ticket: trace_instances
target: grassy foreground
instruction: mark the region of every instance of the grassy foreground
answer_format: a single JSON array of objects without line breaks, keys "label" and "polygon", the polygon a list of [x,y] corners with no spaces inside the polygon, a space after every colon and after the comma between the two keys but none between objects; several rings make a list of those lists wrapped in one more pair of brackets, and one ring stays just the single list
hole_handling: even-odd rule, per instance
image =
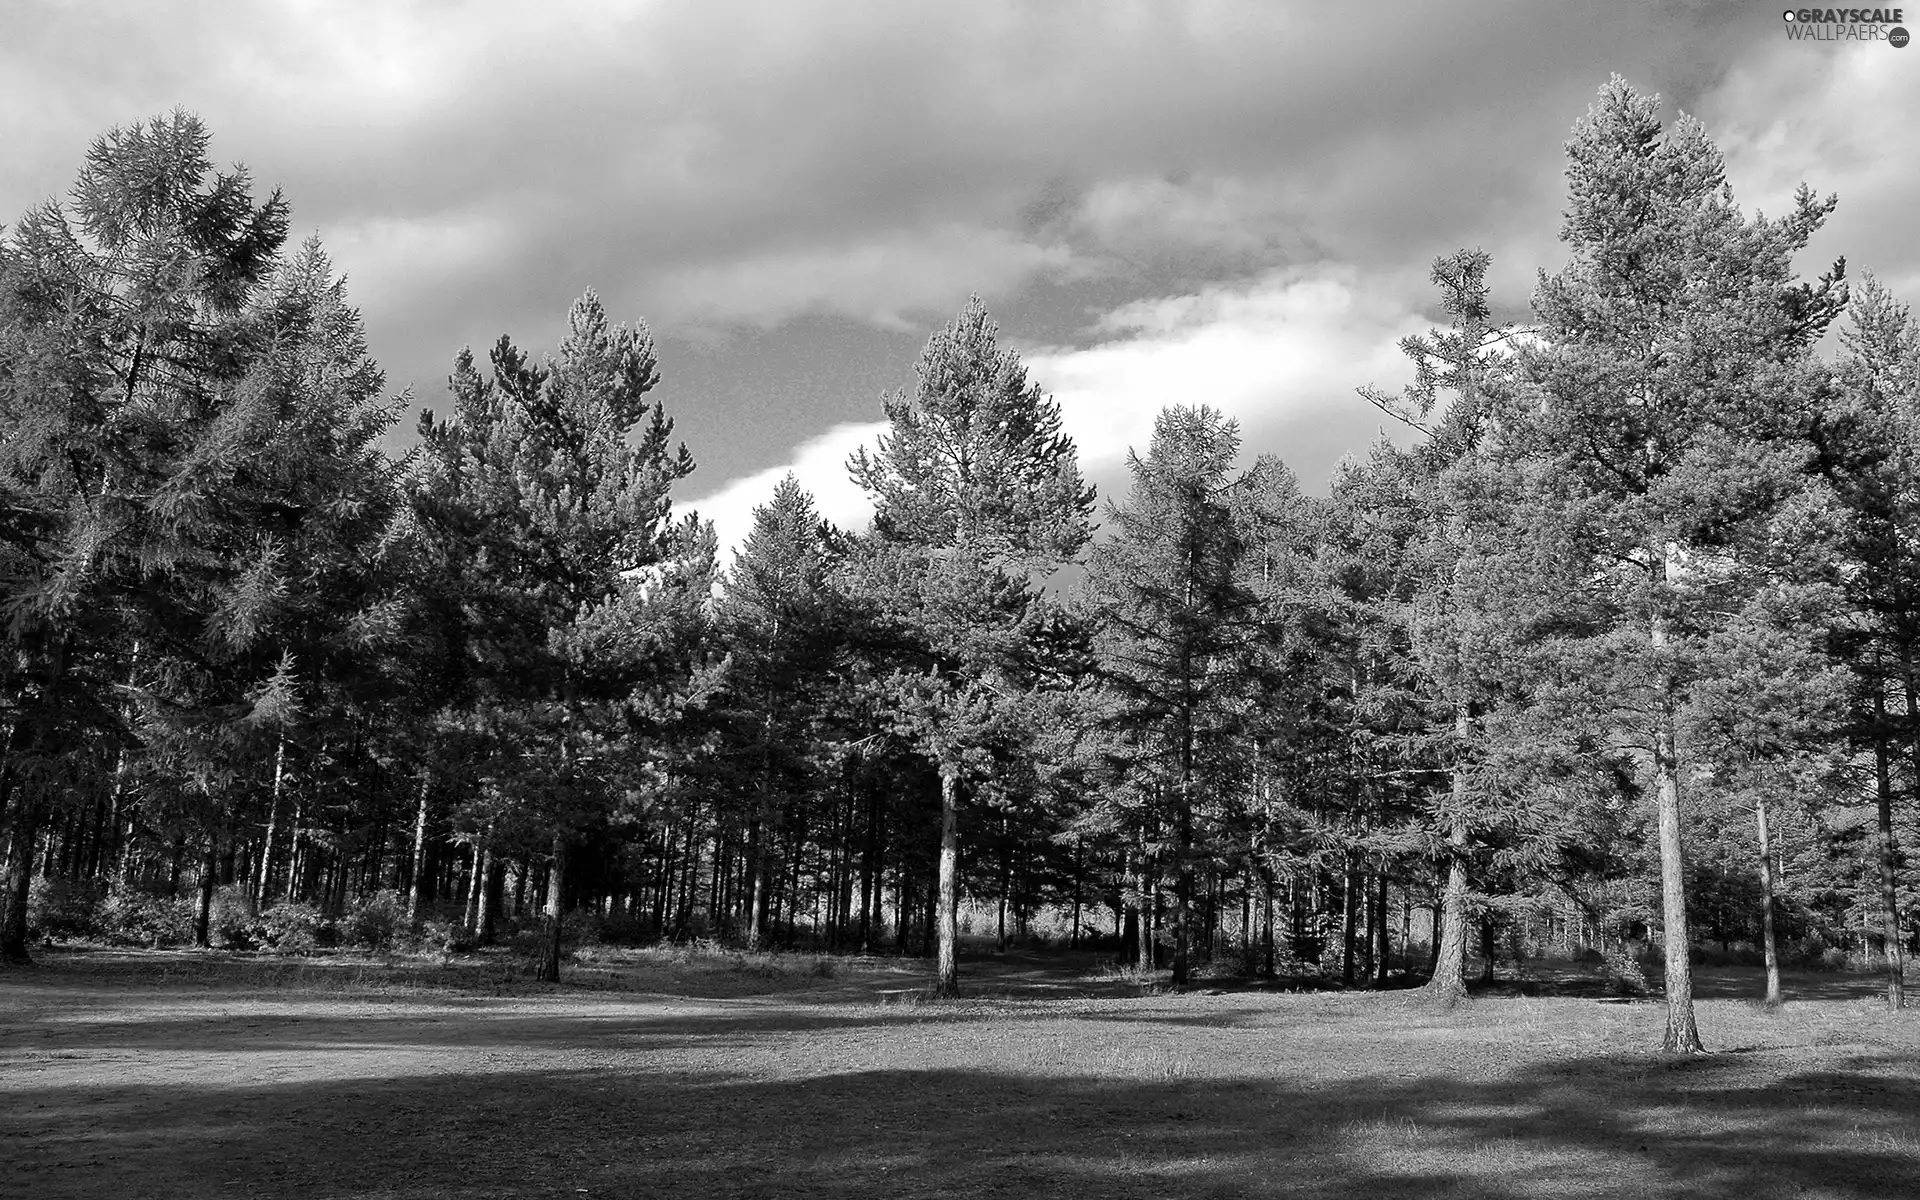
[{"label": "grassy foreground", "polygon": [[1920,1197],[1920,1016],[1893,1016],[1833,985],[1773,1012],[1734,998],[1700,1003],[1707,1058],[1672,1062],[1657,1055],[1660,1007],[1583,998],[1481,998],[1448,1013],[1424,1009],[1411,994],[1290,994],[1255,991],[1148,995],[1082,959],[967,962],[974,1000],[932,1006],[914,999],[915,973],[883,962],[643,954],[586,965],[557,990],[526,985],[498,966],[326,965],[100,952],[47,955],[40,966],[0,974],[0,1194],[41,1197],[244,1197],[1003,1196]]}]

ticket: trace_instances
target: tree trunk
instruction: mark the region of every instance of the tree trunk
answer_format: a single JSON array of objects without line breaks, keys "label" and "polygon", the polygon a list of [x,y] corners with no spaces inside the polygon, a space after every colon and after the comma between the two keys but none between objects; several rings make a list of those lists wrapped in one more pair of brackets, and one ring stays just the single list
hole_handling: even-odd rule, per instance
[{"label": "tree trunk", "polygon": [[1456,704],[1454,715],[1457,750],[1451,777],[1451,797],[1452,813],[1447,846],[1448,856],[1447,880],[1438,914],[1438,928],[1434,934],[1434,953],[1430,978],[1423,990],[1426,995],[1451,1007],[1465,997],[1464,962],[1467,913],[1467,879],[1466,856],[1468,828],[1464,817],[1468,791],[1464,758],[1466,742],[1471,732],[1471,714],[1466,704]]},{"label": "tree trunk", "polygon": [[1759,873],[1762,891],[1763,907],[1762,920],[1763,948],[1766,971],[1766,988],[1765,1003],[1773,1007],[1782,1003],[1780,978],[1776,948],[1774,913],[1774,873],[1765,799],[1756,799],[1755,808],[1760,856]]},{"label": "tree trunk", "polygon": [[[1661,866],[1664,985],[1668,1016],[1662,1048],[1671,1053],[1703,1053],[1692,1002],[1691,953],[1685,889],[1685,873],[1679,792],[1674,680],[1667,662],[1668,634],[1665,616],[1656,610],[1650,623],[1650,643],[1661,679],[1654,750],[1658,812],[1658,839]],[[1666,582],[1674,549],[1669,542],[1657,560],[1659,582]],[[1664,604],[1664,597],[1655,596],[1655,605]]]},{"label": "tree trunk", "polygon": [[1187,710],[1183,715],[1178,809],[1176,813],[1176,848],[1174,958],[1171,980],[1173,988],[1187,987],[1190,975],[1191,912],[1193,895],[1192,785],[1194,770],[1193,714]]},{"label": "tree trunk", "polygon": [[1006,921],[1009,892],[1012,886],[1012,849],[1007,830],[1007,821],[1002,817],[1002,853],[1001,876],[997,908],[996,953],[1004,953],[1007,947]]},{"label": "tree trunk", "polygon": [[1904,1007],[1903,950],[1901,942],[1897,886],[1897,852],[1892,825],[1892,796],[1884,689],[1886,680],[1877,677],[1873,682],[1876,723],[1875,745],[1877,778],[1877,848],[1881,896],[1883,953],[1886,963],[1886,998],[1889,1010],[1898,1011]]},{"label": "tree trunk", "polygon": [[1273,979],[1276,974],[1276,955],[1274,911],[1275,897],[1275,881],[1271,869],[1264,867],[1260,870],[1263,889],[1261,932],[1262,963],[1261,974],[1263,978]]},{"label": "tree trunk", "polygon": [[1355,873],[1351,861],[1352,853],[1349,849],[1343,859],[1342,926],[1342,985],[1351,988],[1355,982],[1356,889],[1354,885]]},{"label": "tree trunk", "polygon": [[428,838],[430,818],[429,802],[432,783],[432,769],[423,765],[420,775],[412,863],[412,881],[406,918],[410,925],[419,922],[423,909],[431,902],[432,886],[427,868]]},{"label": "tree trunk", "polygon": [[217,856],[217,839],[210,835],[202,866],[193,932],[194,945],[204,948],[210,947],[210,910],[215,887],[215,873],[218,865]]},{"label": "tree trunk", "polygon": [[760,949],[764,938],[764,918],[766,865],[763,860],[765,853],[762,823],[756,818],[749,825],[745,854],[746,879],[743,887],[746,897],[746,949],[756,951]]},{"label": "tree trunk", "polygon": [[541,982],[556,983],[560,981],[565,872],[568,847],[565,834],[556,834],[553,843],[553,859],[547,885],[543,950],[536,977]]},{"label": "tree trunk", "polygon": [[28,945],[27,911],[30,894],[39,805],[29,792],[14,814],[4,917],[0,917],[0,962],[27,963],[31,961]]},{"label": "tree trunk", "polygon": [[1069,946],[1069,950],[1078,950],[1080,946],[1080,935],[1082,916],[1082,911],[1084,864],[1084,848],[1082,839],[1076,836],[1075,851],[1074,884],[1072,904],[1072,922]]},{"label": "tree trunk", "polygon": [[[274,772],[270,800],[269,818],[262,848],[256,867],[256,875],[249,893],[249,912],[256,917],[265,900],[270,882],[274,849],[278,836],[284,776],[285,735],[283,731],[276,744]],[[120,786],[116,776],[116,794]]]},{"label": "tree trunk", "polygon": [[937,996],[950,997],[958,995],[957,950],[957,914],[958,892],[957,867],[957,778],[952,770],[942,769],[941,774],[941,839],[939,848],[937,910],[936,915],[937,963],[933,991]]},{"label": "tree trunk", "polygon": [[1371,916],[1375,936],[1374,967],[1374,984],[1376,988],[1384,987],[1388,980],[1390,961],[1390,935],[1388,927],[1389,882],[1386,872],[1376,872],[1375,899]]},{"label": "tree trunk", "polygon": [[468,931],[477,937],[481,923],[487,876],[492,864],[492,853],[490,847],[476,846],[473,851],[470,873],[467,911],[465,924]]},{"label": "tree trunk", "polygon": [[482,903],[476,937],[477,945],[490,947],[496,939],[497,918],[504,890],[506,863],[489,849],[488,856],[489,869],[484,876]]},{"label": "tree trunk", "polygon": [[1154,942],[1154,921],[1155,901],[1148,865],[1148,857],[1143,850],[1136,865],[1135,886],[1137,922],[1136,967],[1139,972],[1146,973],[1155,969]]}]

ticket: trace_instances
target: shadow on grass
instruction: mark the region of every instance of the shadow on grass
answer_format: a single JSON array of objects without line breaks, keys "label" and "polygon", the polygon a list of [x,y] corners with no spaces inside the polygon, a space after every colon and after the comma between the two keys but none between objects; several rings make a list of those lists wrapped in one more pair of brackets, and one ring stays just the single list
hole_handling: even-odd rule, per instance
[{"label": "shadow on grass", "polygon": [[1583,1059],[1533,1067],[1481,1084],[1436,1077],[1315,1084],[1300,1080],[1117,1080],[950,1070],[864,1070],[791,1079],[570,1070],[358,1080],[304,1086],[11,1088],[0,1125],[10,1182],[32,1196],[322,1196],[392,1200],[516,1196],[1213,1196],[1526,1197],[1546,1194],[1720,1197],[1920,1195],[1920,1147],[1912,1128],[1920,1082],[1884,1073],[1905,1063],[1869,1058],[1839,1070],[1770,1075],[1724,1056],[1675,1066],[1656,1060]]}]

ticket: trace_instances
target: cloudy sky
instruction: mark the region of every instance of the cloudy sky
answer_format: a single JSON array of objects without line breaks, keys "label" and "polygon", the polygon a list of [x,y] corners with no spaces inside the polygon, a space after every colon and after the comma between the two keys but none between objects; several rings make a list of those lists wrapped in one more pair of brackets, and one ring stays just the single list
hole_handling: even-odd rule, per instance
[{"label": "cloudy sky", "polygon": [[620,321],[646,320],[658,338],[664,381],[658,393],[700,465],[682,495],[732,538],[783,472],[794,468],[838,520],[863,517],[842,464],[876,430],[882,392],[907,386],[925,337],[978,291],[1039,382],[1061,401],[1090,472],[1109,495],[1124,488],[1123,459],[1163,404],[1208,402],[1239,417],[1250,453],[1276,451],[1317,491],[1343,453],[1363,451],[1383,421],[1352,389],[1407,377],[1394,343],[1435,319],[1426,271],[1435,255],[1477,244],[1494,254],[1496,300],[1523,318],[1537,268],[1557,268],[1563,140],[1611,71],[1708,123],[1742,204],[1779,213],[1802,178],[1842,204],[1801,267],[1809,275],[1840,254],[1911,299],[1920,295],[1919,168],[1910,146],[1920,106],[1920,47],[1788,40],[1779,9],[1762,3],[1248,3],[1033,0],[1027,4],[690,0],[473,4],[349,0],[99,3],[11,0],[0,39],[0,220],[66,190],[93,136],[180,104],[206,119],[220,161],[239,161],[292,202],[296,234],[318,233],[344,273],[393,386],[438,406],[453,353],[509,332],[526,348],[551,348],[570,300],[594,287]]}]

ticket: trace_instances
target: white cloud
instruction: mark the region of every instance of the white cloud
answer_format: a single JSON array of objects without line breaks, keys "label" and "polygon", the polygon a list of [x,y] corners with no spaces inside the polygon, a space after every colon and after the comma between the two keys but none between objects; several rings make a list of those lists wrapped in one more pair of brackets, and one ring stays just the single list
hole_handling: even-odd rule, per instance
[{"label": "white cloud", "polygon": [[1028,356],[1029,371],[1059,400],[1067,429],[1077,441],[1085,470],[1112,486],[1130,448],[1144,449],[1159,411],[1170,404],[1208,404],[1239,420],[1249,452],[1275,451],[1287,458],[1287,447],[1272,443],[1281,427],[1320,412],[1350,419],[1359,411],[1352,389],[1370,381],[1389,386],[1408,373],[1396,343],[1425,324],[1407,305],[1346,269],[1275,271],[1248,284],[1210,287],[1197,293],[1135,302],[1109,313],[1096,324],[1095,332],[1116,335],[1091,347]]},{"label": "white cloud", "polygon": [[[1240,420],[1248,452],[1288,451],[1273,441],[1288,424],[1323,418],[1350,423],[1366,411],[1352,389],[1369,381],[1391,387],[1409,373],[1396,345],[1401,337],[1424,328],[1424,321],[1390,292],[1346,270],[1279,271],[1245,283],[1128,304],[1101,317],[1091,331],[1104,339],[1084,348],[1051,348],[1022,355],[1030,377],[1059,401],[1066,430],[1077,442],[1082,468],[1110,494],[1122,483],[1128,449],[1145,448],[1158,413],[1169,404],[1209,404]],[[723,545],[735,545],[750,527],[752,507],[766,502],[778,480],[790,471],[814,494],[823,514],[844,525],[862,527],[872,512],[862,492],[846,477],[845,459],[887,428],[881,423],[843,424],[799,446],[787,462],[736,480],[691,506],[716,522]]]},{"label": "white cloud", "polygon": [[1776,46],[1731,70],[1719,88],[1703,99],[1700,115],[1726,159],[1729,178],[1743,207],[1777,217],[1790,209],[1794,191],[1803,180],[1821,195],[1838,194],[1840,205],[1799,264],[1803,272],[1818,273],[1834,258],[1845,254],[1852,272],[1872,270],[1907,300],[1920,299],[1920,246],[1912,233],[1916,191],[1911,157],[1892,149],[1907,143],[1913,114],[1920,111],[1920,74],[1907,54],[1877,42],[1847,45],[1782,40]]},{"label": "white cloud", "polygon": [[843,527],[864,528],[871,518],[872,508],[863,491],[848,476],[846,460],[889,428],[884,421],[840,424],[796,447],[787,462],[732,480],[715,492],[686,505],[714,524],[723,551],[722,564],[729,560],[726,551],[737,548],[752,528],[754,509],[769,502],[779,481],[791,471],[812,494],[821,516]]}]

